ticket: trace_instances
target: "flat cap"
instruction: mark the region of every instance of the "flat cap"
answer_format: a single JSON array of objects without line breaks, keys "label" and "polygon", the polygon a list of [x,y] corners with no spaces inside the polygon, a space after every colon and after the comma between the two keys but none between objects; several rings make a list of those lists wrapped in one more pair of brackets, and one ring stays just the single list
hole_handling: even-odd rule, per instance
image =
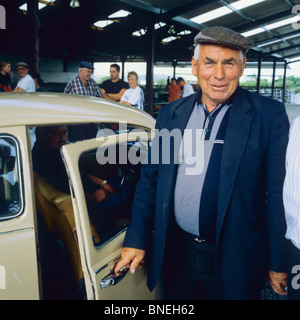
[{"label": "flat cap", "polygon": [[227,46],[236,49],[241,50],[245,54],[254,46],[253,42],[239,33],[232,30],[228,28],[220,26],[213,26],[215,27],[210,27],[198,33],[194,39],[195,45],[202,43],[206,43],[217,44]]},{"label": "flat cap", "polygon": [[92,69],[94,69],[93,65],[89,62],[85,61],[81,61],[80,64],[80,68],[86,68],[94,70]]},{"label": "flat cap", "polygon": [[27,69],[29,67],[27,63],[25,62],[19,62],[15,65],[18,66],[25,66]]}]

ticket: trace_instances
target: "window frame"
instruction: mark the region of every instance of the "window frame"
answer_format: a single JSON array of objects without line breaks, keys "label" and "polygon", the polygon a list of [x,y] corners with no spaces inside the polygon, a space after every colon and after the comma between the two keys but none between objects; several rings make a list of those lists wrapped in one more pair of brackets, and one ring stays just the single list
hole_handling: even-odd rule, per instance
[{"label": "window frame", "polygon": [[19,179],[19,186],[20,204],[20,208],[19,212],[13,215],[10,215],[0,216],[0,222],[10,220],[16,218],[20,216],[24,213],[25,206],[24,197],[24,188],[21,163],[22,158],[21,157],[20,146],[17,138],[14,136],[10,134],[4,133],[0,133],[0,139],[10,139],[14,141],[16,147],[17,167],[17,171]]}]

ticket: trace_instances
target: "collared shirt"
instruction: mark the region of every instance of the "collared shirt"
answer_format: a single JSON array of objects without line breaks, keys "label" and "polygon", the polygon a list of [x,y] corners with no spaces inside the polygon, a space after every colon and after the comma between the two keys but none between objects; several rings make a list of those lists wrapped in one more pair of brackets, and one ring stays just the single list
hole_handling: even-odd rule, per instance
[{"label": "collared shirt", "polygon": [[64,90],[64,93],[79,95],[93,96],[97,97],[101,97],[101,93],[100,88],[97,84],[93,79],[88,79],[86,87],[80,79],[79,76],[77,76],[69,82],[66,86]]},{"label": "collared shirt", "polygon": [[300,117],[297,117],[293,122],[290,129],[290,135],[287,149],[286,158],[286,175],[283,190],[283,200],[284,204],[287,227],[286,238],[292,241],[293,244],[300,250],[300,183]]},{"label": "collared shirt", "polygon": [[36,90],[35,82],[34,81],[32,77],[28,74],[27,75],[20,79],[18,83],[17,84],[16,88],[20,87],[21,88],[26,92],[35,92]]},{"label": "collared shirt", "polygon": [[[212,112],[208,112],[205,105],[200,102],[198,98],[184,132],[183,143],[192,141],[187,147],[183,144],[182,153],[182,162],[178,167],[174,196],[174,211],[177,224],[184,230],[190,233],[204,238],[213,240],[215,235],[216,220],[217,214],[217,204],[219,177],[219,170],[222,152],[231,103],[219,104]],[[198,129],[203,129],[203,145],[202,154],[198,154],[197,148],[201,142],[197,140],[197,134],[194,132]],[[197,170],[198,164],[194,164],[191,159],[196,156],[203,164],[201,171]],[[186,129],[192,129],[192,138],[185,141]],[[194,165],[195,171],[192,170]]]}]

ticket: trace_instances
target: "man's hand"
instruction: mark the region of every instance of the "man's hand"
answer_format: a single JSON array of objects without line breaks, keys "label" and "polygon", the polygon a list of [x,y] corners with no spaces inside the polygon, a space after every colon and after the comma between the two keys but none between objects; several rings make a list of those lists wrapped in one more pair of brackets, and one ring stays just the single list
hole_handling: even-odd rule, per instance
[{"label": "man's hand", "polygon": [[131,273],[133,274],[134,273],[136,269],[141,269],[144,262],[144,259],[146,252],[143,250],[132,248],[131,248],[126,247],[122,249],[121,255],[121,259],[117,264],[114,270],[115,274],[119,274],[117,273],[124,267],[129,268]]},{"label": "man's hand", "polygon": [[287,295],[287,290],[286,292],[287,284],[287,273],[278,273],[270,270],[269,273],[269,280],[272,287],[274,291],[278,294],[283,295]]}]

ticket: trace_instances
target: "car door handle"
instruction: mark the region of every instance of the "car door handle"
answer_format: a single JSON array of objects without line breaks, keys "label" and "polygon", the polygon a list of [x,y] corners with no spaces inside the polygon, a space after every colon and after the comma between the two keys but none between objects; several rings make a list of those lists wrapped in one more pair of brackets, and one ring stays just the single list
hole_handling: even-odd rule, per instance
[{"label": "car door handle", "polygon": [[100,288],[103,289],[108,287],[114,285],[118,284],[125,276],[129,270],[129,268],[123,268],[119,271],[118,275],[115,275],[114,271],[115,265],[111,270],[109,274],[103,278],[100,282]]}]

